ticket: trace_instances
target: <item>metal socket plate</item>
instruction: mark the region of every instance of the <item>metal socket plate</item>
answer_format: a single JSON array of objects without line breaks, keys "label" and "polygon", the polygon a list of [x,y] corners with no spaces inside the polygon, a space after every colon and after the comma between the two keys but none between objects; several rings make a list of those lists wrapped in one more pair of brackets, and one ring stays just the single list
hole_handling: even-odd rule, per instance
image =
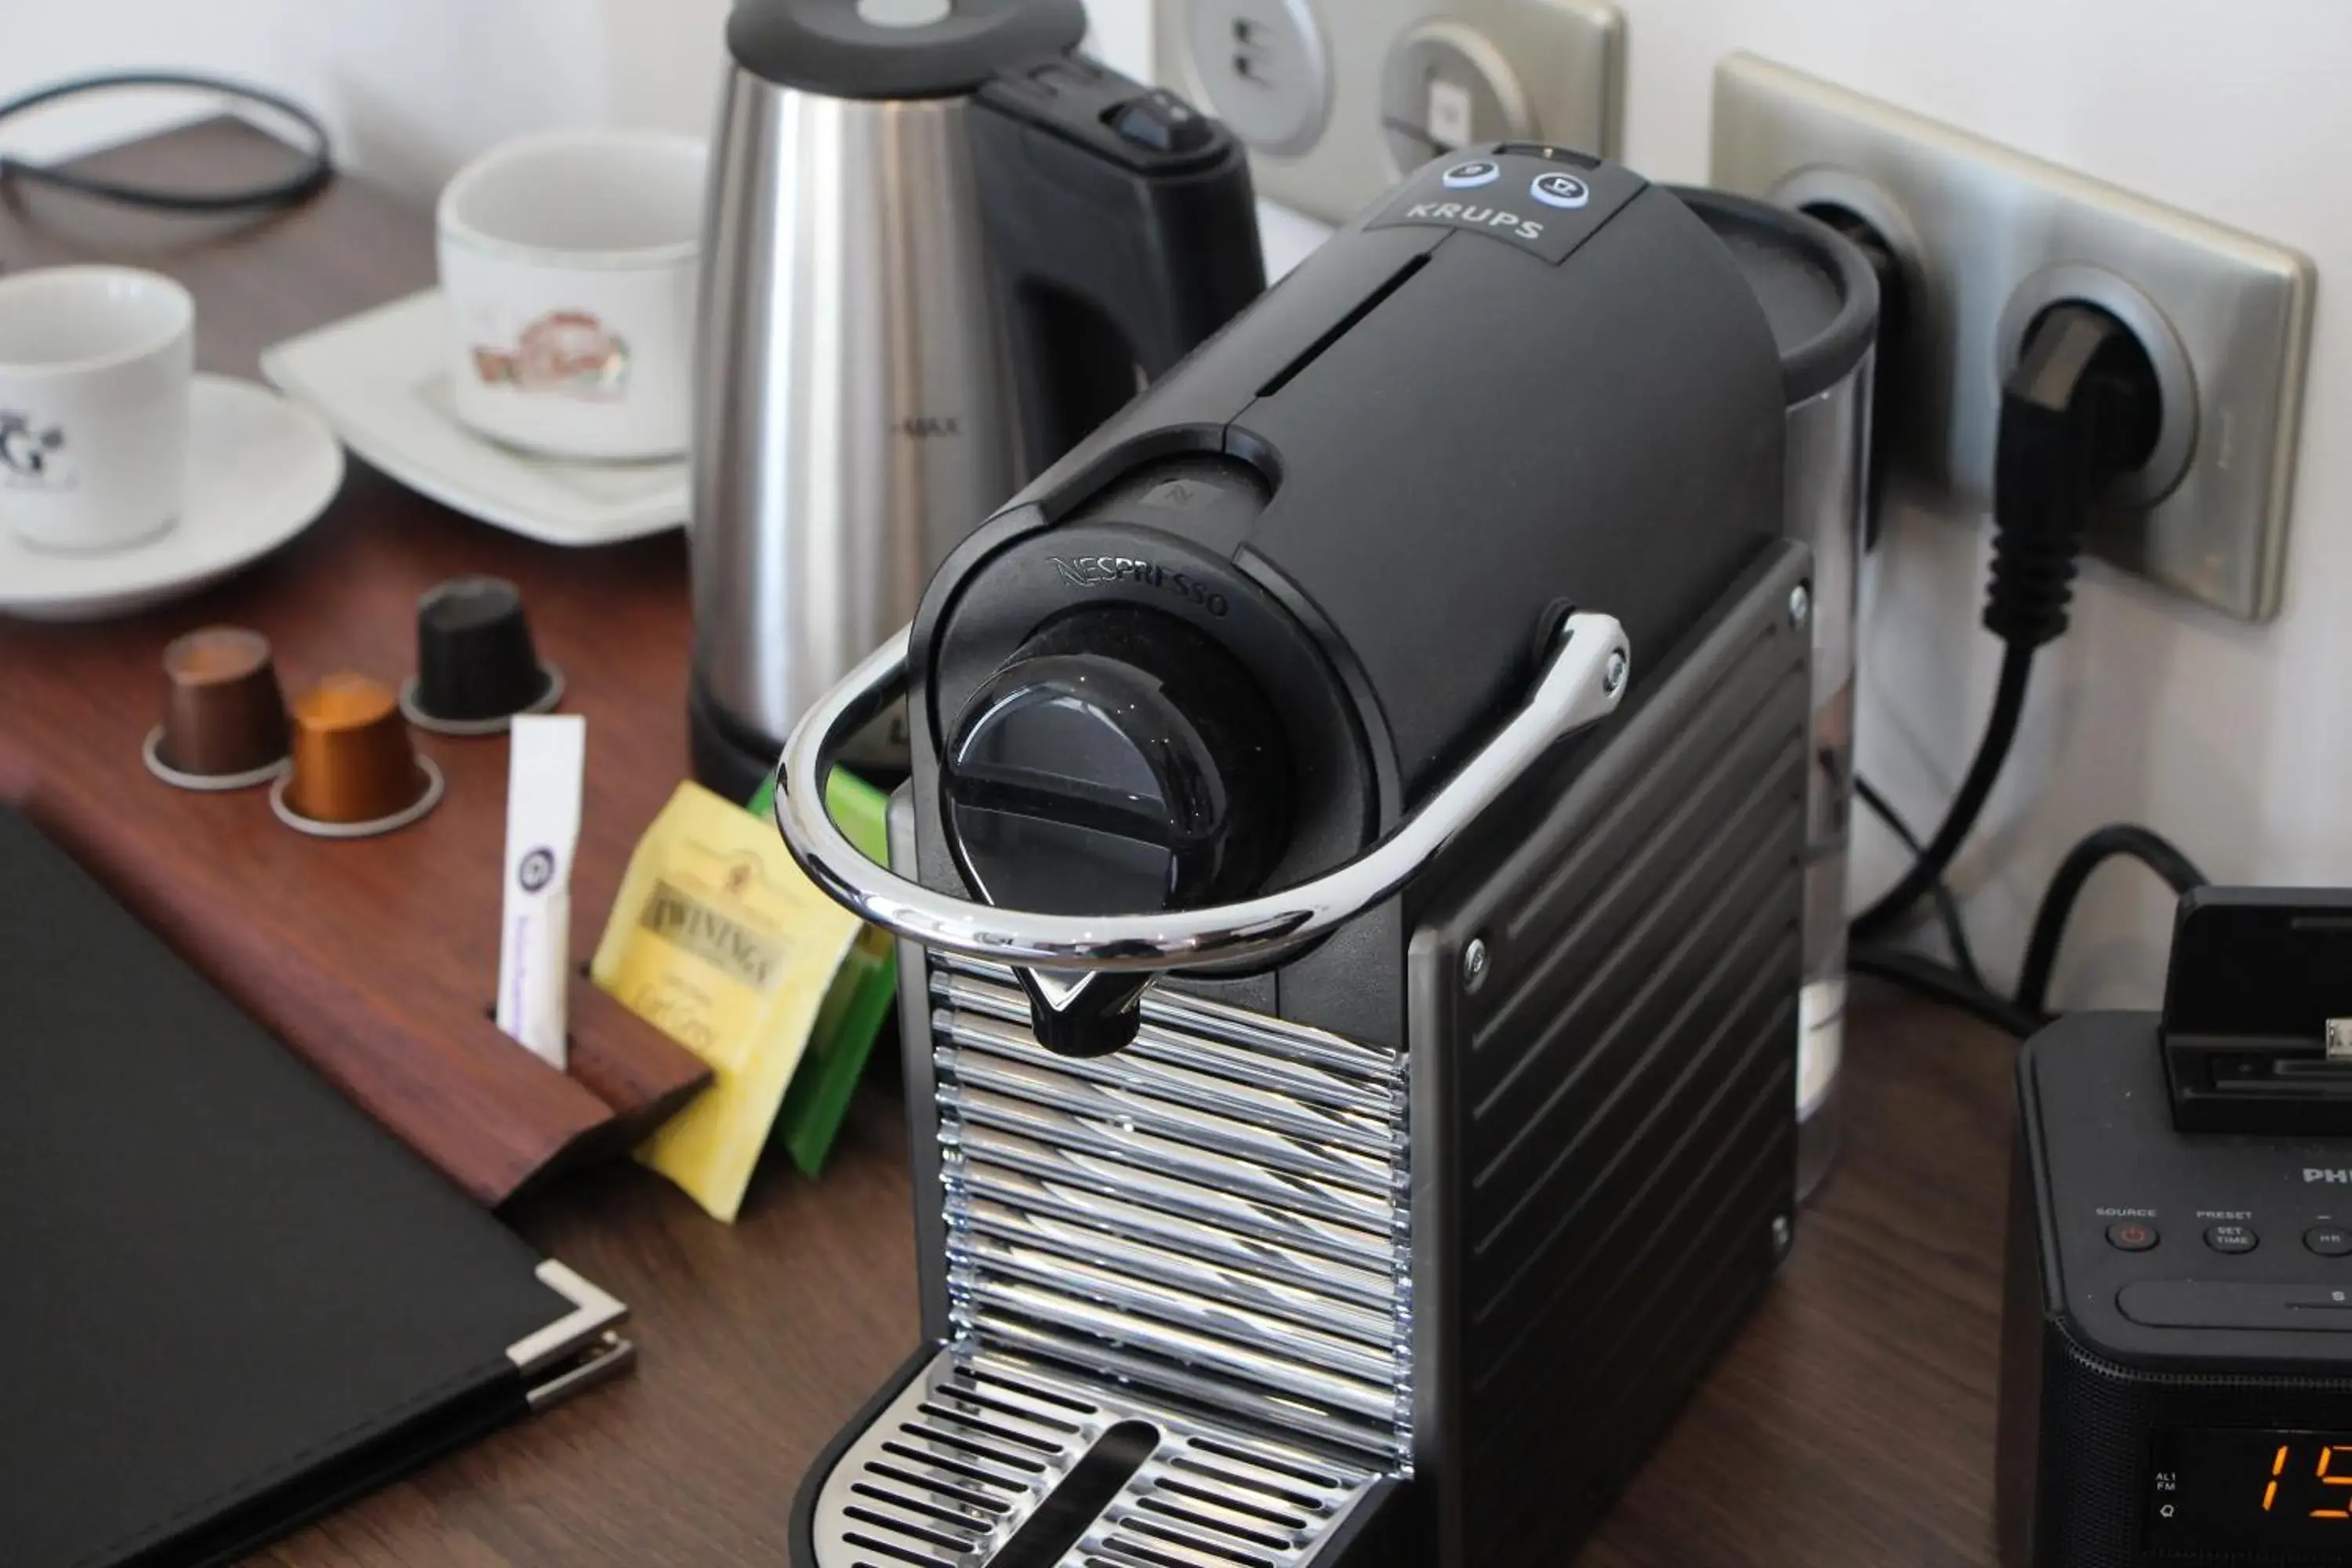
[{"label": "metal socket plate", "polygon": [[2148,465],[2119,481],[2089,540],[2093,553],[2244,621],[2269,620],[2278,610],[2315,275],[2302,255],[1752,56],[1732,55],[1718,67],[1714,90],[1712,182],[1792,207],[1841,205],[1877,226],[1903,258],[1909,317],[1901,363],[1879,363],[1904,410],[1895,464],[1910,477],[1979,507],[1990,504],[2000,383],[2038,311],[2070,298],[2107,308],[2139,334],[2164,384],[2166,421]]},{"label": "metal socket plate", "polygon": [[1277,154],[1304,154],[1321,139],[1330,110],[1331,72],[1324,35],[1310,0],[1186,0],[1183,57],[1192,67],[1192,100],[1206,107],[1253,148]]},{"label": "metal socket plate", "polygon": [[[1155,68],[1163,83],[1232,124],[1251,146],[1258,195],[1328,223],[1345,223],[1439,148],[1406,162],[1398,149],[1432,131],[1411,119],[1478,117],[1527,120],[1511,133],[1613,156],[1622,133],[1624,26],[1617,7],[1601,0],[1166,0],[1155,7]],[[1260,60],[1244,98],[1227,53],[1236,20],[1256,39],[1311,38],[1312,47],[1276,49]],[[1298,133],[1255,139],[1247,127],[1261,121]],[[1410,77],[1433,71],[1444,79],[1434,94],[1426,80],[1414,92]],[[1400,124],[1393,107],[1400,101],[1423,105],[1423,112]],[[1286,69],[1291,59],[1312,62],[1312,69]]]}]

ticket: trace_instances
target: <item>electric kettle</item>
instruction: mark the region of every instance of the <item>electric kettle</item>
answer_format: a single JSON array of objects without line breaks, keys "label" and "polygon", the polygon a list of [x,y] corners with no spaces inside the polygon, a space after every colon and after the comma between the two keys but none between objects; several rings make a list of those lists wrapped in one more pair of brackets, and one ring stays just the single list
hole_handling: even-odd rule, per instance
[{"label": "electric kettle", "polygon": [[727,26],[732,65],[719,117],[701,278],[690,528],[695,616],[692,729],[697,775],[740,799],[771,770],[793,723],[814,700],[909,618],[930,573],[965,531],[1255,298],[1265,284],[1245,154],[1230,134],[1171,95],[1119,77],[1075,53],[1087,26],[1080,0],[740,0]]}]

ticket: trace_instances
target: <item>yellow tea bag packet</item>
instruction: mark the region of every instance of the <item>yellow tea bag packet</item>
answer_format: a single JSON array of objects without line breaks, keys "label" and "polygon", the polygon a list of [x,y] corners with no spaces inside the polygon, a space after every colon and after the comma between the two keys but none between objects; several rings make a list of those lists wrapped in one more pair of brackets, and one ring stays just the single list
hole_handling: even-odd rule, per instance
[{"label": "yellow tea bag packet", "polygon": [[595,982],[711,1066],[714,1083],[639,1146],[636,1157],[674,1182],[717,1218],[732,1221],[830,986],[860,925],[855,917],[816,889],[793,863],[773,825],[690,782],[681,784],[635,850],[593,964]]}]

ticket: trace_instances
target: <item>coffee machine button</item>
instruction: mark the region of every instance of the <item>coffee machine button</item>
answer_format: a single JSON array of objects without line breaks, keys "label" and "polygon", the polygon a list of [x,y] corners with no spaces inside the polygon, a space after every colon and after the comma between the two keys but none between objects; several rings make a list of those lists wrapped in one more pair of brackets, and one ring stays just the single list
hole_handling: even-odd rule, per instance
[{"label": "coffee machine button", "polygon": [[1558,208],[1575,209],[1586,206],[1591,199],[1591,189],[1585,181],[1573,174],[1555,172],[1540,175],[1534,182],[1530,192],[1536,200]]},{"label": "coffee machine button", "polygon": [[1448,189],[1459,190],[1475,188],[1494,183],[1501,177],[1501,166],[1490,160],[1479,159],[1463,163],[1447,169],[1442,176],[1442,183]]}]

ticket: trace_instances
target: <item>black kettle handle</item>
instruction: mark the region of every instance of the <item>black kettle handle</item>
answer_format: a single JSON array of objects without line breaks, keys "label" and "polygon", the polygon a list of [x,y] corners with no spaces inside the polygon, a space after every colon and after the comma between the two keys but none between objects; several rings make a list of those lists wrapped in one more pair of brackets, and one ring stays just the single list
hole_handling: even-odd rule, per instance
[{"label": "black kettle handle", "polygon": [[1076,55],[1055,55],[995,76],[976,93],[971,136],[987,231],[1007,299],[1033,471],[1042,471],[1139,391],[1137,374],[1155,380],[1263,292],[1265,277],[1246,153],[1232,133],[1162,89],[1152,89]]}]

